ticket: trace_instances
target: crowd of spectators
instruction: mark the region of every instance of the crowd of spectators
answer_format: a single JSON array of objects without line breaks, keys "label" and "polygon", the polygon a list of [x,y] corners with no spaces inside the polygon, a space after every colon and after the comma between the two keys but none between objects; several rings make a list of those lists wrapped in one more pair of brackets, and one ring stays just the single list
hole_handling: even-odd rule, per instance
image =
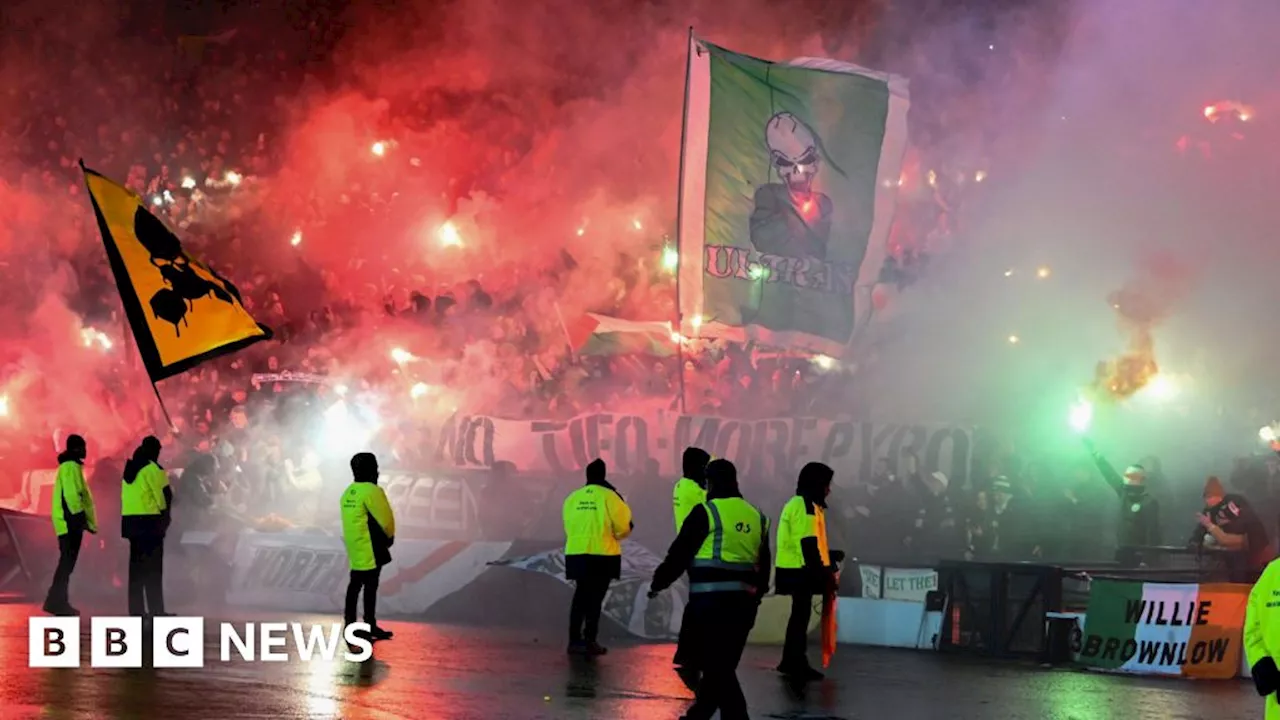
[{"label": "crowd of spectators", "polygon": [[[831,416],[847,411],[854,364],[718,342],[694,342],[681,354],[590,356],[571,348],[556,299],[574,291],[576,260],[568,252],[522,275],[502,277],[435,273],[427,261],[393,263],[357,242],[346,266],[305,260],[310,237],[362,222],[376,228],[397,220],[409,198],[440,193],[439,180],[399,173],[393,187],[367,176],[324,199],[301,183],[283,190],[278,178],[289,148],[284,137],[292,100],[324,83],[312,46],[282,47],[237,30],[215,36],[160,37],[153,31],[113,39],[113,51],[43,32],[18,40],[27,71],[4,72],[4,89],[16,110],[0,118],[0,148],[5,192],[25,214],[11,225],[0,273],[14,316],[28,316],[46,292],[48,271],[71,270],[61,298],[84,326],[106,332],[121,360],[99,368],[98,396],[84,399],[108,408],[133,437],[147,424],[163,438],[175,465],[206,454],[246,475],[245,485],[269,500],[282,492],[282,480],[304,466],[317,418],[343,398],[377,398],[385,451],[404,465],[422,461],[424,416],[461,412],[511,418],[566,418],[589,410],[650,407],[742,417]],[[276,339],[198,367],[158,386],[174,425],[170,428],[138,381],[139,373],[77,167],[79,160],[132,188],[178,231],[187,249],[235,281],[251,314],[275,330]],[[950,235],[961,182],[917,169],[914,182],[927,190],[905,197],[883,280],[902,289],[915,282],[928,254]],[[660,263],[666,237],[654,241],[651,258],[620,256],[608,301],[587,309],[607,315],[673,314],[674,276]],[[480,169],[443,182],[450,210],[501,188],[494,177],[518,159],[516,148],[484,157]],[[475,126],[504,98],[426,98],[398,109],[412,115],[417,107],[457,107],[453,122]],[[16,239],[21,232],[39,232],[49,243],[24,245]],[[280,379],[284,372],[305,376],[306,381]],[[280,207],[295,213],[286,221],[278,217]],[[407,361],[388,351],[403,347]],[[396,147],[404,160],[414,149]]]}]

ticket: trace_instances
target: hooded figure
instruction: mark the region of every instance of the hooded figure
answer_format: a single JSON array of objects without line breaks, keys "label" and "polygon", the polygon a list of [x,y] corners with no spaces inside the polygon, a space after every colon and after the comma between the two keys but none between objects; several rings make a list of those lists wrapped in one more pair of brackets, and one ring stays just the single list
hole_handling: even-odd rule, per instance
[{"label": "hooded figure", "polygon": [[683,476],[677,481],[673,490],[673,503],[676,532],[678,533],[683,522],[693,508],[699,506],[707,499],[706,482],[706,468],[711,459],[709,453],[698,447],[689,447],[683,452],[682,465]]},{"label": "hooded figure", "polygon": [[608,651],[597,642],[600,614],[610,583],[621,576],[621,541],[630,535],[633,528],[631,511],[623,498],[606,479],[607,467],[603,460],[595,459],[586,467],[586,483],[567,497],[561,510],[566,537],[565,552],[565,579],[575,581],[575,590],[570,610],[569,653],[596,656]]},{"label": "hooded figure", "polygon": [[[708,463],[712,461],[708,452],[698,447],[687,447],[682,456],[682,476],[676,483],[673,489],[673,506],[677,536],[689,514],[707,500],[706,477]],[[697,689],[688,679],[697,671],[692,645],[687,629],[691,624],[689,620],[690,606],[686,603],[684,616],[673,662],[681,676],[692,689]]]},{"label": "hooded figure", "polygon": [[344,540],[351,568],[344,608],[344,620],[347,625],[355,624],[357,607],[362,591],[364,598],[364,622],[370,626],[368,631],[357,631],[358,635],[370,640],[384,640],[393,638],[393,633],[378,626],[376,620],[376,604],[381,568],[391,562],[390,549],[394,542],[395,530],[394,514],[384,491],[377,483],[380,476],[376,455],[366,452],[353,455],[350,464],[354,480],[343,493],[340,505]]},{"label": "hooded figure", "polygon": [[58,467],[53,493],[51,515],[59,547],[59,560],[43,608],[46,613],[62,616],[79,616],[79,611],[69,604],[69,582],[78,559],[84,532],[97,533],[97,520],[95,506],[91,492],[84,479],[83,465],[87,455],[86,443],[83,437],[73,434],[67,438],[65,451],[58,456]]},{"label": "hooded figure", "polygon": [[163,594],[163,563],[164,541],[169,522],[169,511],[172,494],[167,475],[158,462],[161,446],[159,440],[153,436],[145,437],[125,465],[121,488],[122,536],[130,542],[128,593],[129,614],[135,616],[166,616]]},{"label": "hooded figure", "polygon": [[678,671],[682,680],[696,691],[696,701],[684,717],[710,719],[718,708],[723,718],[731,720],[748,717],[746,703],[735,672],[754,622],[759,602],[767,591],[771,560],[768,542],[769,520],[759,510],[741,497],[734,465],[726,460],[713,460],[706,467],[707,501],[691,510],[661,565],[656,569],[651,585],[651,597],[674,583],[686,570],[689,574],[690,596],[680,633],[688,660]]},{"label": "hooded figure", "polygon": [[792,607],[787,629],[782,661],[777,670],[797,679],[819,680],[823,676],[809,664],[806,653],[806,643],[814,597],[835,592],[837,585],[833,561],[838,562],[842,555],[832,553],[828,548],[825,514],[834,473],[830,467],[822,463],[812,462],[805,465],[800,472],[795,495],[783,508],[777,527],[777,556],[776,589],[778,594],[792,596]]}]

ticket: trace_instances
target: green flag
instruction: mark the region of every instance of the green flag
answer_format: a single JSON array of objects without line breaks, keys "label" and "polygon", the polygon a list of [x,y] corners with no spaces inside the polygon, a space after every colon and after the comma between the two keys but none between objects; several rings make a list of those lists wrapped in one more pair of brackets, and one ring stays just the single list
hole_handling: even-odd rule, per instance
[{"label": "green flag", "polygon": [[870,296],[883,262],[906,141],[907,87],[905,79],[836,61],[808,58],[780,64],[738,54],[691,37],[681,167],[679,291],[683,333],[840,355],[858,326],[870,316]]}]

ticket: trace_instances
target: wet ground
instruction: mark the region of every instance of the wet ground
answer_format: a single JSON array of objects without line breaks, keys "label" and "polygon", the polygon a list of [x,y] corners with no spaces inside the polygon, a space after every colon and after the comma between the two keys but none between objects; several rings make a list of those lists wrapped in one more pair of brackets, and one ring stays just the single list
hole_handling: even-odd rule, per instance
[{"label": "wet ground", "polygon": [[[499,719],[651,719],[679,717],[691,697],[670,669],[671,646],[613,641],[611,654],[594,661],[568,658],[557,634],[388,621],[397,638],[377,645],[372,662],[220,662],[217,631],[207,628],[205,669],[94,669],[88,667],[88,619],[84,620],[84,666],[78,669],[27,669],[27,620],[34,606],[0,604],[0,649],[3,653],[0,711],[1,718],[172,718],[184,720],[246,718]],[[770,669],[776,663],[778,648],[749,647],[739,674],[755,718],[851,720],[894,718],[1034,720],[1101,720],[1139,718],[1239,720],[1261,717],[1261,703],[1245,681],[1211,682],[1120,677],[1013,664],[989,663],[927,653],[841,646],[827,680],[801,688],[791,687]],[[287,619],[276,616],[236,615],[236,621]],[[303,618],[330,623],[332,616]]]}]

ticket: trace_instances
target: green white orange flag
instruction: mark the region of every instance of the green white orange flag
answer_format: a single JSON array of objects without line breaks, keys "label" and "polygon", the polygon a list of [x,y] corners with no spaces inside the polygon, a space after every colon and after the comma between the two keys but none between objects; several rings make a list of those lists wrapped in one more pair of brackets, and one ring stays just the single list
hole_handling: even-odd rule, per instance
[{"label": "green white orange flag", "polygon": [[691,36],[682,147],[679,234],[679,295],[684,335],[720,337],[840,356],[859,326],[870,317],[872,291],[883,264],[906,142],[908,99],[906,79],[833,60],[809,58],[777,63],[731,52]]},{"label": "green white orange flag", "polygon": [[1235,677],[1241,666],[1241,638],[1250,585],[1224,583],[1194,584],[1148,583],[1129,581],[1094,579],[1091,584],[1087,613],[1078,655],[1081,664],[1099,669],[1142,674],[1160,674],[1222,679]]}]

